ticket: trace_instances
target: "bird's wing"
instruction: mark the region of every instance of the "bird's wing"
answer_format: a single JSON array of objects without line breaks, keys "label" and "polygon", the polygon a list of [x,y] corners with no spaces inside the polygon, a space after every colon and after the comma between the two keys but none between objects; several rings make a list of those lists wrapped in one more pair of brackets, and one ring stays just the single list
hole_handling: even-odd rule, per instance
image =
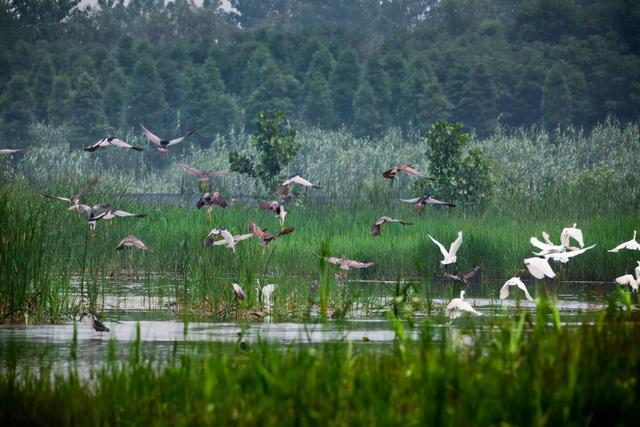
[{"label": "bird's wing", "polygon": [[228,247],[235,251],[235,243],[234,237],[228,230],[224,229],[222,231],[221,229],[221,234],[224,239],[227,243]]},{"label": "bird's wing", "polygon": [[58,200],[70,203],[72,202],[72,200],[68,198],[60,196],[55,196],[42,193],[44,194],[41,194],[45,197],[56,200]]},{"label": "bird's wing", "polygon": [[451,256],[455,256],[461,245],[462,241],[462,231],[458,231],[458,237],[452,243],[450,247],[449,253]]},{"label": "bird's wing", "polygon": [[563,258],[569,258],[582,254],[588,250],[591,249],[597,245],[595,244],[591,245],[591,246],[577,250],[571,251],[566,251],[560,254]]},{"label": "bird's wing", "polygon": [[323,259],[327,262],[331,264],[337,265],[338,263],[339,265],[342,260],[342,258],[334,257],[324,257]]},{"label": "bird's wing", "polygon": [[180,164],[181,167],[191,174],[199,177],[203,175],[204,171],[186,164]]},{"label": "bird's wing", "polygon": [[415,197],[417,198],[407,199],[399,199],[403,202],[410,203],[418,203],[420,201],[421,197]]},{"label": "bird's wing", "polygon": [[22,149],[0,149],[0,154],[11,154],[17,152],[22,151]]},{"label": "bird's wing", "polygon": [[528,258],[524,260],[525,265],[529,271],[535,278],[539,279],[543,279],[545,276],[550,278],[554,278],[556,274],[553,271],[546,258],[539,258],[533,257],[535,258]]},{"label": "bird's wing", "polygon": [[631,274],[627,274],[616,278],[615,281],[617,283],[623,285],[629,285],[634,279],[634,278]]},{"label": "bird's wing", "polygon": [[246,234],[238,235],[234,236],[234,240],[237,242],[249,239],[250,238],[254,237],[254,234],[252,233],[248,233]]},{"label": "bird's wing", "polygon": [[611,249],[607,251],[610,252],[614,253],[620,251],[621,249],[625,249],[628,243],[629,242],[626,242],[622,243],[612,249]]},{"label": "bird's wing", "polygon": [[263,200],[259,202],[259,204],[260,208],[264,210],[270,210],[274,209],[274,203],[273,201]]},{"label": "bird's wing", "polygon": [[400,168],[401,171],[415,176],[422,176],[422,174],[417,171],[413,166],[409,165],[401,165]]},{"label": "bird's wing", "polygon": [[100,147],[105,147],[109,145],[108,141],[107,143],[107,138],[103,138],[101,139],[95,143],[89,146],[81,148],[83,149],[83,150],[88,152],[92,152],[96,150]]},{"label": "bird's wing", "polygon": [[542,232],[543,239],[547,245],[555,246],[553,242],[550,239],[550,238],[549,234],[545,231]]},{"label": "bird's wing", "polygon": [[499,293],[499,297],[500,299],[504,299],[508,298],[509,294],[509,289],[511,285],[511,281],[513,279],[507,280],[501,288]]},{"label": "bird's wing", "polygon": [[118,147],[136,150],[139,151],[143,151],[144,149],[143,148],[135,147],[118,138],[114,138],[111,140],[111,144]]},{"label": "bird's wing", "polygon": [[530,242],[532,245],[545,252],[547,252],[551,249],[551,245],[542,242],[535,237],[530,237]]},{"label": "bird's wing", "polygon": [[373,263],[371,262],[362,262],[354,260],[346,260],[347,263],[350,268],[355,268],[360,269],[367,268],[373,265]]},{"label": "bird's wing", "polygon": [[449,253],[443,245],[432,237],[432,236],[428,234],[428,237],[437,245],[440,250],[440,251],[445,258],[449,256]]},{"label": "bird's wing", "polygon": [[515,282],[516,286],[523,291],[527,300],[532,301],[534,300],[529,293],[527,287],[526,289],[526,285],[518,278]]},{"label": "bird's wing", "polygon": [[301,185],[305,187],[318,187],[309,181],[298,175],[297,175],[284,182],[290,181],[288,182],[293,183],[295,183]]},{"label": "bird's wing", "polygon": [[144,217],[147,215],[143,213],[131,213],[126,211],[115,209],[110,210],[110,212],[111,216],[122,217]]},{"label": "bird's wing", "polygon": [[141,123],[140,124],[140,125],[143,130],[144,135],[147,140],[160,147],[161,145],[161,139],[150,131]]},{"label": "bird's wing", "polygon": [[458,308],[459,309],[466,312],[471,313],[478,316],[481,316],[482,314],[473,308],[469,302],[461,300],[463,301],[459,301]]},{"label": "bird's wing", "polygon": [[254,235],[262,239],[265,235],[266,233],[262,230],[251,220],[249,220],[248,225],[249,231]]},{"label": "bird's wing", "polygon": [[92,208],[90,206],[83,204],[78,204],[68,208],[71,210],[75,210],[79,213],[83,214],[87,214],[92,211]]},{"label": "bird's wing", "polygon": [[455,207],[456,205],[450,202],[447,202],[439,200],[429,196],[426,200],[426,203],[429,204],[446,205],[451,207]]},{"label": "bird's wing", "polygon": [[380,222],[375,222],[371,229],[371,233],[373,236],[377,236],[380,235],[381,229],[381,225],[385,222],[378,223]]},{"label": "bird's wing", "polygon": [[[584,245],[583,234],[581,230],[574,227],[570,228],[565,228],[562,233],[564,235],[566,230],[566,245],[562,242],[563,246],[569,246],[569,238],[573,238],[578,244],[581,248],[585,246]],[[562,240],[562,235],[561,238]]]},{"label": "bird's wing", "polygon": [[80,189],[76,195],[75,195],[73,200],[79,200],[82,194],[83,194],[90,189],[94,187],[97,183],[99,179],[97,175],[93,177]]},{"label": "bird's wing", "polygon": [[463,276],[463,280],[465,283],[467,282],[475,276],[481,270],[481,266],[477,266],[469,272]]},{"label": "bird's wing", "polygon": [[289,234],[294,231],[294,227],[287,227],[278,232],[277,235],[282,236],[288,234]]},{"label": "bird's wing", "polygon": [[184,139],[193,133],[194,132],[190,131],[188,133],[180,137],[170,140],[168,144],[167,143],[167,147],[175,145],[182,142]]}]

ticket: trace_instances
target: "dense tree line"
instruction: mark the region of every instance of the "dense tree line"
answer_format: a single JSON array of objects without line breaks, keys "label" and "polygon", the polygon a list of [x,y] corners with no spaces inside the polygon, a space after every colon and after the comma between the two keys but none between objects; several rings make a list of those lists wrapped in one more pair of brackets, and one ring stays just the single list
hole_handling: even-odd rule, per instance
[{"label": "dense tree line", "polygon": [[37,121],[56,126],[64,124],[77,131],[79,145],[110,132],[124,132],[142,122],[157,133],[171,135],[193,128],[197,142],[206,147],[215,135],[253,129],[259,112],[283,111],[292,122],[330,129],[345,127],[358,136],[378,136],[391,126],[407,132],[424,132],[435,120],[461,121],[482,136],[491,133],[497,125],[519,127],[542,125],[549,129],[572,126],[589,128],[611,115],[624,122],[638,120],[640,113],[640,2],[627,0],[355,0],[231,0],[238,13],[222,11],[218,0],[204,0],[200,8],[187,0],[129,0],[98,0],[100,7],[78,10],[78,0],[0,0],[0,129],[3,138],[19,144],[28,140],[29,125]]}]

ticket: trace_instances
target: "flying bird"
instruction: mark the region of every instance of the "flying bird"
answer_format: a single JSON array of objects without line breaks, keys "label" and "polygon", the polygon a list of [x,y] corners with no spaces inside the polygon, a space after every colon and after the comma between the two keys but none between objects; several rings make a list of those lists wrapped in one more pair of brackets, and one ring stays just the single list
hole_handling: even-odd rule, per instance
[{"label": "flying bird", "polygon": [[264,210],[271,210],[279,220],[280,225],[283,226],[285,221],[285,218],[288,213],[285,209],[285,204],[289,203],[294,198],[290,195],[282,199],[275,201],[262,200],[259,203],[260,208]]},{"label": "flying bird", "polygon": [[69,203],[69,210],[74,210],[79,203],[81,195],[96,185],[98,181],[98,176],[93,176],[74,196],[70,197],[56,196],[42,193],[43,196],[51,199],[63,201]]},{"label": "flying bird", "polygon": [[302,177],[298,175],[292,175],[283,182],[276,191],[277,195],[283,196],[287,195],[289,191],[289,187],[293,184],[297,184],[307,188],[312,187],[318,189],[323,188],[314,184]]},{"label": "flying bird", "polygon": [[596,244],[591,245],[591,246],[580,249],[570,251],[566,251],[558,253],[554,253],[546,254],[545,258],[554,260],[558,262],[567,263],[569,259],[575,256],[582,254],[588,250],[596,246]]},{"label": "flying bird", "polygon": [[386,223],[399,223],[403,225],[413,225],[413,223],[407,222],[403,220],[396,219],[386,216],[382,216],[375,222],[371,229],[371,235],[376,236],[380,235],[381,231],[381,226]]},{"label": "flying bird", "polygon": [[471,280],[475,278],[477,274],[481,271],[481,266],[477,266],[463,276],[462,276],[451,274],[445,272],[443,277],[453,280],[458,281],[462,283],[466,286],[468,285]]},{"label": "flying bird", "polygon": [[341,269],[345,270],[349,270],[353,268],[356,269],[363,269],[371,267],[374,264],[371,262],[363,262],[349,259],[342,257],[323,257],[325,261],[334,265],[339,265]]},{"label": "flying bird", "polygon": [[443,205],[448,207],[450,212],[456,205],[450,202],[441,201],[432,197],[431,195],[424,195],[415,198],[409,199],[400,199],[402,202],[414,204],[416,211],[421,212],[426,205]]},{"label": "flying bird", "polygon": [[12,154],[18,152],[22,151],[22,149],[0,149],[0,155]]},{"label": "flying bird", "polygon": [[87,147],[81,148],[85,151],[89,152],[93,152],[101,148],[106,148],[110,146],[113,146],[130,149],[137,151],[144,151],[144,148],[136,147],[131,145],[120,139],[110,136],[109,136],[99,140],[99,141]]},{"label": "flying bird", "polygon": [[221,229],[215,228],[210,231],[210,233],[205,237],[204,244],[205,247],[213,245],[216,241],[223,240],[225,245],[235,253],[235,247],[236,241],[231,233],[226,229]]},{"label": "flying bird", "polygon": [[244,300],[246,299],[246,295],[244,291],[241,286],[237,283],[232,283],[232,285],[233,291],[237,300]]},{"label": "flying bird", "polygon": [[260,228],[255,224],[253,220],[249,220],[248,223],[249,231],[254,235],[260,239],[262,245],[266,246],[278,237],[281,236],[286,235],[294,231],[294,227],[287,227],[276,233],[268,233]]},{"label": "flying bird", "polygon": [[636,230],[634,230],[632,239],[619,245],[612,249],[607,251],[614,253],[620,251],[621,249],[634,250],[639,250],[640,252],[640,245],[636,240]]},{"label": "flying bird", "polygon": [[571,248],[570,244],[570,240],[574,239],[582,249],[584,246],[583,232],[575,226],[578,225],[574,223],[572,227],[567,227],[562,230],[560,238],[561,240],[561,245],[567,248]]},{"label": "flying bird", "polygon": [[456,262],[457,258],[456,254],[460,247],[462,242],[462,231],[459,231],[456,239],[452,242],[448,251],[446,249],[443,245],[428,234],[428,236],[438,247],[444,258],[440,263],[444,265],[452,264]]},{"label": "flying bird", "polygon": [[205,191],[202,189],[206,188],[206,183],[213,177],[217,177],[225,175],[228,171],[203,170],[196,168],[186,164],[179,165],[189,173],[195,176],[199,179],[201,191]]},{"label": "flying bird", "polygon": [[[398,173],[403,172],[411,175],[416,176],[424,177],[424,175],[416,170],[413,166],[406,164],[399,164],[401,165],[396,165],[389,169],[384,172],[383,176],[388,179],[394,179]],[[430,179],[432,178],[427,178]]]},{"label": "flying bird", "polygon": [[[205,247],[213,245],[214,246],[228,246],[228,241],[223,238],[221,234],[214,232],[214,228],[205,239],[204,242]],[[241,241],[246,240],[256,236],[252,233],[247,233],[249,234],[235,235],[233,237],[234,245]]]},{"label": "flying bird", "polygon": [[203,207],[203,206],[207,206],[207,210],[210,220],[211,212],[215,206],[226,208],[227,204],[218,191],[214,192],[209,192],[203,193],[199,200],[198,200],[196,204],[196,208],[199,209]]},{"label": "flying bird", "polygon": [[464,313],[468,313],[473,314],[477,316],[482,316],[482,313],[477,311],[466,301],[464,301],[464,297],[465,291],[461,290],[459,298],[455,298],[450,301],[447,306],[446,309],[447,314],[450,319],[455,319],[459,317]]},{"label": "flying bird", "polygon": [[509,290],[511,286],[516,286],[524,292],[526,299],[530,301],[534,301],[534,300],[529,293],[525,285],[519,277],[513,277],[506,281],[500,290],[499,295],[500,299],[504,299],[508,298],[509,294]]},{"label": "flying bird", "polygon": [[131,246],[138,248],[142,250],[146,250],[148,249],[144,243],[139,239],[133,235],[129,235],[120,241],[116,248],[116,251],[120,251],[124,249],[126,247],[133,247]]},{"label": "flying bird", "polygon": [[553,271],[549,263],[547,258],[532,257],[524,260],[524,263],[531,275],[538,279],[543,279],[546,277],[553,279],[556,275]]},{"label": "flying bird", "polygon": [[630,274],[627,274],[616,278],[615,281],[617,284],[624,285],[629,285],[632,289],[633,291],[637,292],[639,289],[639,283],[638,276],[634,277],[634,276]]},{"label": "flying bird", "polygon": [[559,253],[565,251],[565,247],[562,245],[554,245],[549,239],[549,235],[543,232],[543,237],[545,240],[545,242],[542,242],[535,237],[530,237],[530,243],[537,248],[541,251],[533,254],[540,256],[545,256],[551,254]]},{"label": "flying bird", "polygon": [[168,152],[168,147],[181,143],[184,139],[193,133],[192,131],[187,132],[184,136],[180,137],[170,140],[164,140],[154,134],[150,131],[141,123],[140,124],[146,139],[157,146],[157,150],[162,154],[160,155],[166,155]]}]

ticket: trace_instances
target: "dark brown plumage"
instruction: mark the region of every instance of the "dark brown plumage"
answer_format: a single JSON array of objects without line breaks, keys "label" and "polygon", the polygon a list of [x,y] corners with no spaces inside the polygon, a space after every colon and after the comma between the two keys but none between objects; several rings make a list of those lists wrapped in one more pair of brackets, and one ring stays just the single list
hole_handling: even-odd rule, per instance
[{"label": "dark brown plumage", "polygon": [[464,284],[465,286],[469,284],[470,281],[476,277],[481,270],[481,266],[476,266],[476,267],[461,277],[458,275],[450,274],[445,272],[443,277],[453,280],[458,281]]},{"label": "dark brown plumage", "polygon": [[424,177],[424,175],[416,170],[413,166],[406,164],[399,164],[401,165],[396,165],[389,169],[384,172],[383,176],[388,179],[394,179],[398,173],[403,172],[411,175],[416,176]]},{"label": "dark brown plumage", "polygon": [[382,216],[376,221],[372,227],[371,232],[372,236],[376,236],[380,235],[381,231],[381,226],[387,222],[392,223],[399,223],[403,225],[412,225],[413,223],[408,222],[401,220],[396,219],[386,216]]},{"label": "dark brown plumage", "polygon": [[276,233],[268,233],[258,227],[253,221],[254,220],[249,220],[248,223],[249,231],[259,238],[263,246],[267,245],[278,237],[288,234],[294,231],[294,227],[288,227]]},{"label": "dark brown plumage", "polygon": [[196,204],[196,208],[200,209],[205,206],[210,210],[215,206],[220,206],[218,207],[227,208],[227,203],[221,196],[219,192],[215,191],[216,192],[207,192],[202,195]]}]

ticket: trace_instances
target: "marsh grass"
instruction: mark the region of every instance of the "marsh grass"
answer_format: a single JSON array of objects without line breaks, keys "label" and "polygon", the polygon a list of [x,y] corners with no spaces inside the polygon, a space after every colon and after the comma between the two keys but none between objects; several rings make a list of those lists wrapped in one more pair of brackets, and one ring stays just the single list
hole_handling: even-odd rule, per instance
[{"label": "marsh grass", "polygon": [[557,310],[541,298],[535,318],[525,312],[506,318],[490,318],[489,327],[477,328],[471,320],[451,330],[423,321],[417,342],[405,338],[412,325],[392,319],[398,339],[386,348],[372,343],[292,344],[281,346],[259,340],[246,346],[216,343],[190,350],[177,343],[166,361],[146,350],[138,338],[120,358],[114,341],[110,341],[108,360],[90,366],[90,375],[80,374],[74,362],[62,373],[42,363],[34,370],[9,349],[6,369],[0,372],[0,424],[5,425],[195,425],[249,425],[426,425],[634,425],[639,408],[638,374],[640,370],[640,329],[636,315],[614,302],[597,316],[596,322],[566,329],[557,319]]},{"label": "marsh grass", "polygon": [[[172,297],[182,310],[230,316],[233,303],[229,284],[236,280],[249,294],[242,308],[260,310],[255,294],[256,280],[274,282],[282,289],[276,301],[277,314],[296,313],[306,317],[315,305],[319,306],[321,315],[326,318],[330,310],[338,316],[347,312],[358,295],[335,284],[334,272],[338,269],[321,261],[321,255],[336,255],[375,263],[371,269],[347,272],[346,281],[380,279],[395,281],[439,280],[443,272],[437,247],[426,236],[430,234],[448,246],[459,230],[463,231],[463,243],[452,271],[464,273],[481,264],[484,277],[498,282],[523,273],[523,259],[531,255],[530,237],[548,231],[557,243],[561,229],[576,222],[584,231],[586,244],[598,243],[595,248],[565,264],[553,263],[559,280],[613,281],[615,277],[632,272],[636,265],[637,255],[628,251],[612,254],[605,251],[630,238],[639,218],[634,214],[576,219],[565,216],[545,216],[542,211],[513,216],[462,208],[449,212],[430,208],[423,214],[416,213],[411,206],[398,202],[385,208],[354,206],[350,208],[335,206],[317,207],[291,206],[287,224],[295,227],[295,231],[264,248],[254,239],[238,243],[235,254],[224,247],[204,247],[203,240],[212,227],[225,227],[235,234],[246,233],[249,217],[258,220],[261,227],[276,231],[279,227],[276,217],[240,203],[216,212],[209,221],[205,212],[172,206],[156,207],[137,204],[121,199],[116,206],[125,210],[148,213],[147,218],[118,218],[111,223],[99,222],[95,237],[88,237],[86,219],[65,209],[64,205],[43,198],[26,184],[19,189],[11,184],[3,188],[0,199],[3,240],[0,268],[2,316],[13,321],[24,321],[26,315],[37,321],[54,321],[74,311],[80,291],[69,284],[72,276],[79,276],[90,310],[100,311],[99,297],[111,292],[111,276],[123,280],[146,281],[148,296],[159,293],[150,284],[150,276],[163,276],[170,287],[164,287],[163,295],[172,288]],[[370,227],[383,213],[414,222],[412,226],[386,225],[378,238],[370,235]],[[140,237],[150,249],[145,252],[129,248],[118,254],[114,248],[123,237],[130,234]],[[86,197],[95,200],[102,191],[97,189]]]}]

